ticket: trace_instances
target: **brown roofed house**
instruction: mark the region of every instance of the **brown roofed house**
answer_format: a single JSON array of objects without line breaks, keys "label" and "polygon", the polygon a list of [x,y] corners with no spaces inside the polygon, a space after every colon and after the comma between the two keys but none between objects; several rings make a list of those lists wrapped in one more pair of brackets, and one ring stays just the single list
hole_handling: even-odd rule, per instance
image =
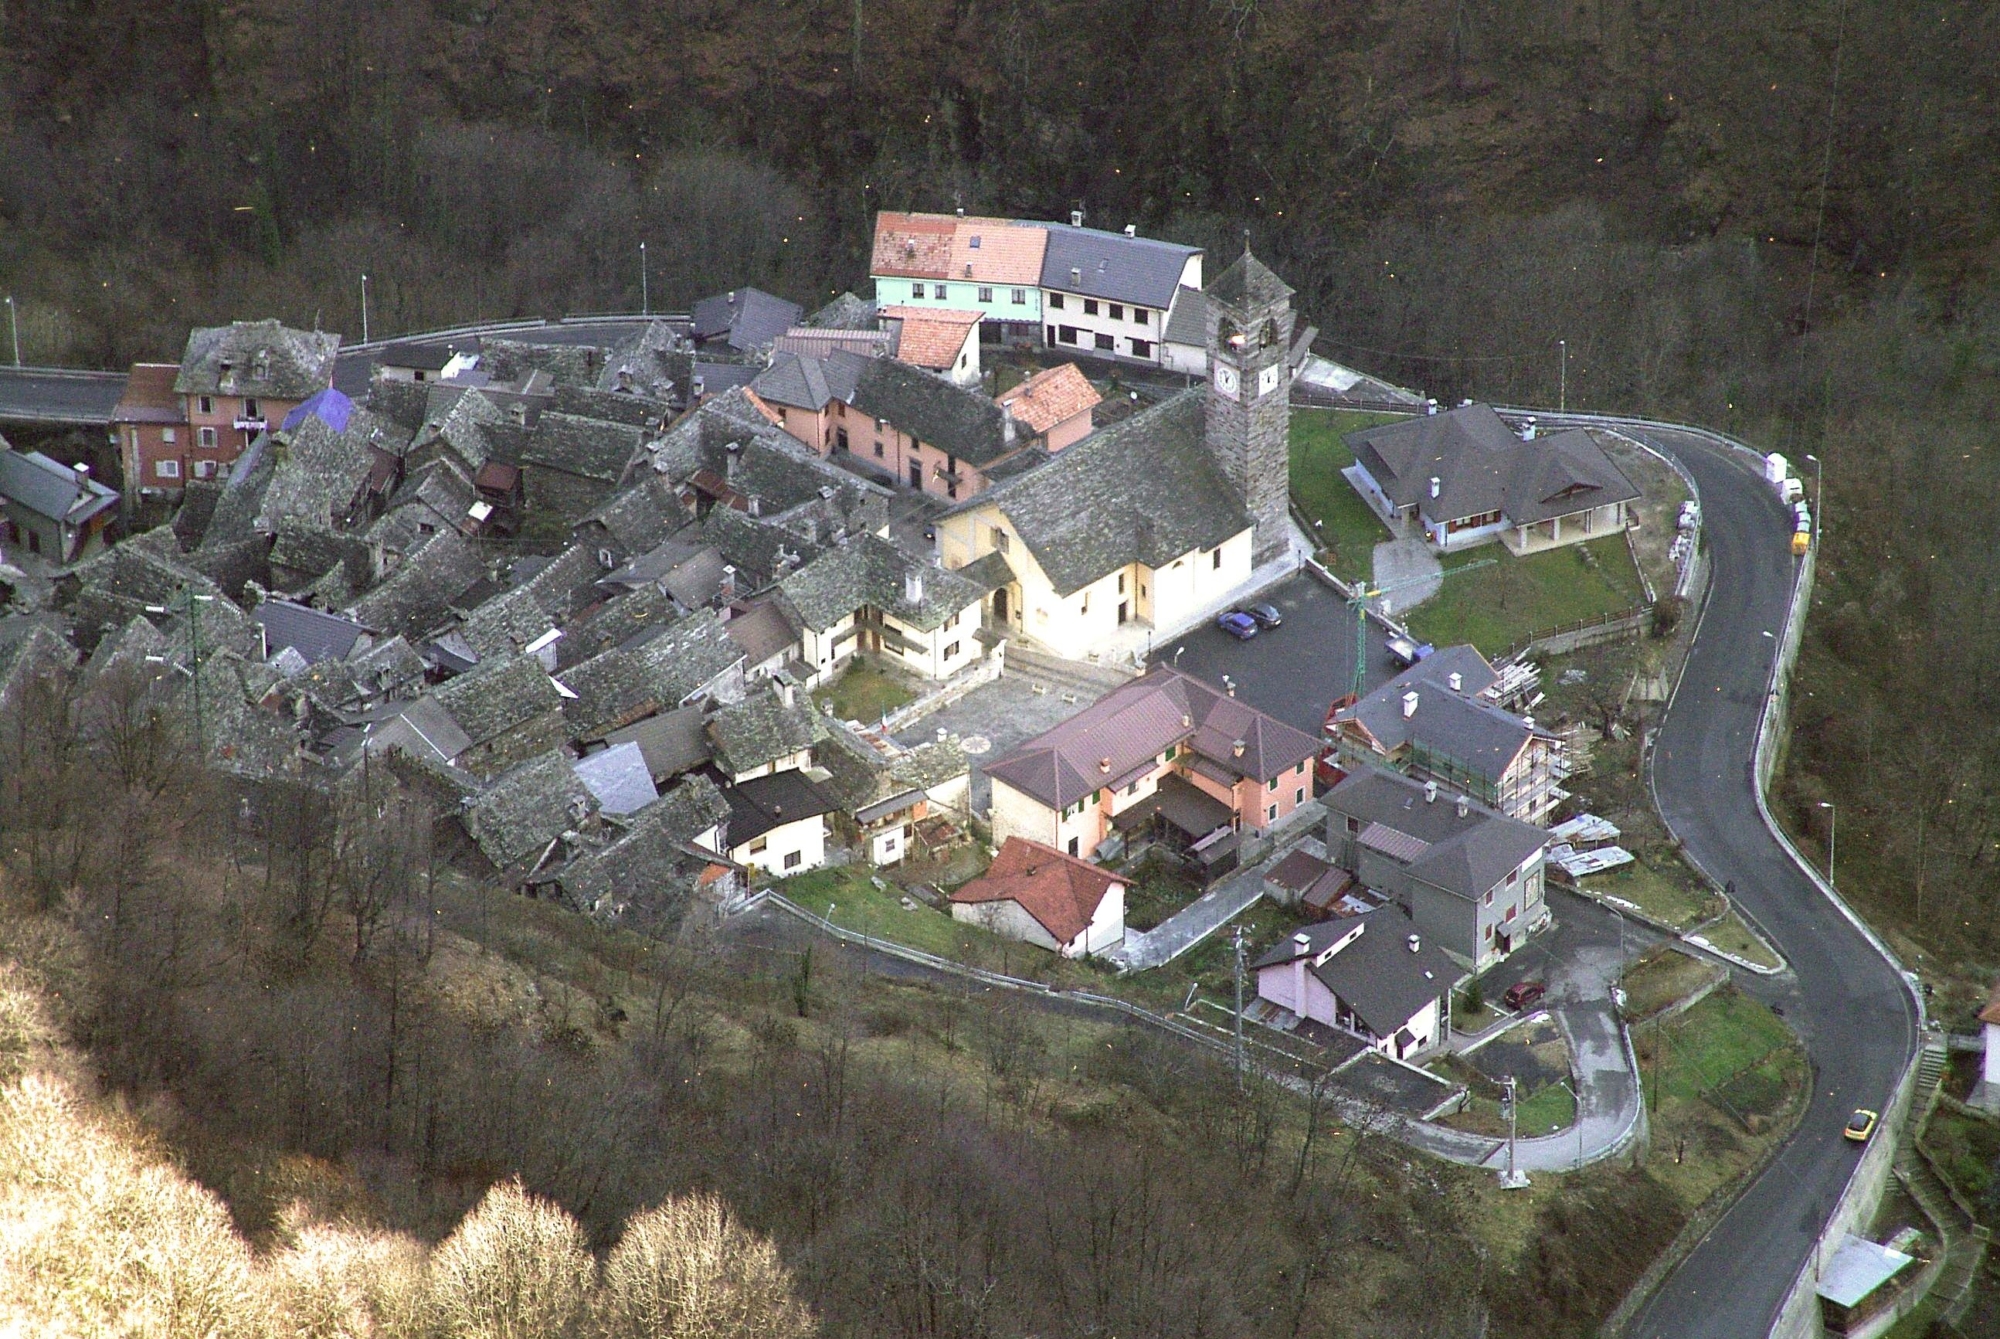
[{"label": "brown roofed house", "polygon": [[132,495],[142,491],[179,493],[188,475],[190,432],[182,397],[173,390],[180,369],[177,364],[133,364],[124,392],[113,411],[110,430],[119,450],[126,494]]},{"label": "brown roofed house", "polygon": [[1099,954],[1123,942],[1125,882],[1118,876],[1038,842],[1012,836],[1005,841],[988,871],[951,894],[952,914],[957,921],[979,925],[995,933],[1041,946],[1067,958]]}]

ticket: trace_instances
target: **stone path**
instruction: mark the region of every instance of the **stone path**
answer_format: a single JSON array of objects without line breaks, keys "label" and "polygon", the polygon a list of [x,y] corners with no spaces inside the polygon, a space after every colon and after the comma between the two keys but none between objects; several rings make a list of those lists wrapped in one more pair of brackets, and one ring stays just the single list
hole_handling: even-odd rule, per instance
[{"label": "stone path", "polygon": [[1436,594],[1442,584],[1442,567],[1427,542],[1421,539],[1407,538],[1387,541],[1376,545],[1372,552],[1373,587],[1391,592],[1374,602],[1375,607],[1390,606],[1385,612],[1400,619],[1410,610]]}]

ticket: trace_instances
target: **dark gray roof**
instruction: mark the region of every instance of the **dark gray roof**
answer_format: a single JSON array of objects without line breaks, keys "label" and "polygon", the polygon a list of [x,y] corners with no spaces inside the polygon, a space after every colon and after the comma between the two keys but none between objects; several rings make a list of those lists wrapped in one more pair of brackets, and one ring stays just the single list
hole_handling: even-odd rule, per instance
[{"label": "dark gray roof", "polygon": [[567,830],[577,827],[598,809],[598,801],[573,770],[570,758],[558,748],[542,754],[500,776],[466,806],[466,829],[494,865],[504,870],[535,858]]},{"label": "dark gray roof", "polygon": [[319,526],[345,526],[370,474],[402,452],[409,436],[397,425],[366,410],[356,410],[348,417],[345,431],[337,430],[317,415],[308,416],[294,428],[274,435],[272,451],[277,469],[262,499],[257,526],[268,533],[287,517]]},{"label": "dark gray roof", "polygon": [[639,428],[625,424],[549,411],[541,414],[522,448],[520,462],[523,466],[539,466],[590,479],[618,483],[638,454],[644,435]]},{"label": "dark gray roof", "polygon": [[837,298],[805,318],[803,324],[816,329],[870,331],[877,329],[877,314],[874,302],[859,297],[851,291],[843,291]]},{"label": "dark gray roof", "polygon": [[746,353],[767,347],[787,329],[798,323],[803,311],[799,305],[754,288],[744,287],[697,301],[692,312],[692,334],[699,341],[721,340],[733,349]]},{"label": "dark gray roof", "polygon": [[354,602],[347,612],[365,625],[390,633],[418,638],[437,629],[450,617],[453,598],[482,577],[484,568],[478,552],[453,529],[435,533],[419,548],[407,554],[384,580]]},{"label": "dark gray roof", "polygon": [[454,343],[447,341],[407,341],[387,346],[376,355],[375,363],[380,366],[435,372],[440,371],[459,350]]},{"label": "dark gray roof", "polygon": [[[77,652],[45,617],[0,617],[0,707],[4,707],[20,690],[20,686],[41,677],[60,675],[77,662]],[[141,637],[158,638],[149,625],[140,620]]]},{"label": "dark gray roof", "polygon": [[637,743],[651,776],[661,780],[690,771],[711,760],[713,753],[706,730],[705,708],[698,703],[659,714],[607,734],[604,742],[614,745]]},{"label": "dark gray roof", "polygon": [[1201,290],[1188,286],[1182,286],[1176,292],[1162,336],[1166,342],[1204,348],[1207,340],[1206,324],[1207,300]]},{"label": "dark gray roof", "polygon": [[742,846],[780,826],[837,811],[839,806],[834,797],[799,770],[793,769],[754,778],[727,788],[723,793],[729,807],[728,843],[732,849]]},{"label": "dark gray roof", "polygon": [[547,412],[557,412],[588,419],[616,422],[647,431],[657,431],[672,417],[674,410],[665,400],[623,391],[563,386],[556,389]]},{"label": "dark gray roof", "polygon": [[923,443],[976,466],[986,464],[1015,449],[1012,426],[1003,409],[983,393],[953,384],[941,377],[891,358],[865,359],[848,403],[865,415],[881,419]]},{"label": "dark gray roof", "polygon": [[562,704],[574,734],[583,739],[619,727],[659,711],[680,707],[742,661],[742,653],[727,636],[722,621],[713,611],[703,610],[679,621],[637,647],[617,647],[561,673],[561,682],[578,696]]},{"label": "dark gray roof", "polygon": [[781,690],[773,686],[746,696],[742,702],[719,709],[709,719],[707,726],[716,762],[727,774],[740,775],[810,748],[825,732],[810,704],[810,699],[798,698],[788,706]]},{"label": "dark gray roof", "polygon": [[1457,895],[1476,899],[1549,844],[1546,832],[1468,800],[1463,818],[1458,813],[1458,798],[1441,789],[1436,801],[1427,801],[1425,784],[1386,770],[1364,767],[1352,774],[1322,798],[1331,817],[1330,830],[1351,816],[1365,827],[1376,823],[1425,844],[1409,868],[1412,876]]},{"label": "dark gray roof", "polygon": [[685,613],[667,593],[651,586],[607,600],[581,614],[563,627],[564,636],[555,644],[558,668],[561,672],[616,646],[625,645],[654,628],[667,626],[680,620]]},{"label": "dark gray roof", "polygon": [[739,571],[739,591],[756,591],[771,583],[778,572],[778,560],[781,553],[789,560],[786,570],[812,560],[822,551],[822,546],[814,544],[787,530],[762,521],[730,508],[717,506],[701,523],[700,534],[721,551],[726,560]]},{"label": "dark gray roof", "polygon": [[[1352,714],[1388,754],[1412,744],[1445,755],[1477,774],[1497,781],[1536,733],[1524,720],[1478,695],[1495,680],[1495,674],[1473,647],[1448,647],[1417,663],[1360,700]],[[1416,712],[1405,716],[1405,694],[1417,693]],[[1460,689],[1450,688],[1450,674],[1460,674]]]},{"label": "dark gray roof", "polygon": [[1409,949],[1409,936],[1418,932],[1410,916],[1392,904],[1358,916],[1321,922],[1303,931],[1308,945],[1301,949],[1293,938],[1286,938],[1256,961],[1256,969],[1287,964],[1302,954],[1313,958],[1340,939],[1348,942],[1323,963],[1307,968],[1333,993],[1350,1006],[1377,1037],[1390,1037],[1425,1007],[1437,1001],[1463,973],[1445,952],[1420,937],[1417,952]]},{"label": "dark gray roof", "polygon": [[706,397],[718,396],[751,385],[759,370],[758,365],[747,363],[727,363],[703,360],[695,360],[692,366],[692,377],[699,385],[701,394]]},{"label": "dark gray roof", "polygon": [[1247,245],[1240,257],[1206,286],[1205,293],[1210,298],[1240,309],[1249,306],[1260,306],[1281,302],[1293,295],[1294,290],[1254,256]]},{"label": "dark gray roof", "polygon": [[849,400],[867,358],[845,351],[836,351],[826,356],[788,352],[777,352],[768,368],[758,373],[749,384],[751,390],[768,403],[817,411],[834,399]]},{"label": "dark gray roof", "polygon": [[755,667],[799,643],[799,631],[786,616],[780,601],[764,600],[728,620],[726,627],[729,637],[743,650],[747,666]]},{"label": "dark gray roof", "polygon": [[556,709],[563,701],[540,662],[530,656],[518,655],[485,661],[473,671],[450,680],[433,691],[432,697],[448,712],[476,747],[543,713]]},{"label": "dark gray roof", "polygon": [[[1576,428],[1524,442],[1484,403],[1437,414],[1423,415],[1350,434],[1346,439],[1356,458],[1397,507],[1414,505],[1434,520],[1451,520],[1498,510],[1520,525],[1639,497],[1639,492],[1584,429]],[[1430,479],[1439,479],[1439,497],[1429,497]]]},{"label": "dark gray roof", "polygon": [[[993,588],[963,574],[931,565],[873,534],[862,534],[828,550],[779,582],[781,595],[804,626],[822,632],[864,605],[875,608],[918,630],[928,632],[977,602]],[[911,575],[921,581],[915,601],[908,598]]]},{"label": "dark gray roof", "polygon": [[177,393],[262,397],[300,401],[331,385],[340,337],[329,332],[293,330],[272,319],[252,322],[236,321],[225,327],[198,328],[190,332],[173,390]]},{"label": "dark gray roof", "polygon": [[642,808],[659,797],[641,746],[635,742],[623,742],[580,759],[573,764],[574,772],[596,798],[605,813],[616,815],[629,813]]},{"label": "dark gray roof", "polygon": [[473,746],[473,742],[441,704],[430,696],[411,701],[387,705],[378,719],[371,721],[364,745],[372,753],[398,747],[410,756],[447,764]]},{"label": "dark gray roof", "polygon": [[89,477],[80,483],[74,470],[38,452],[15,451],[0,438],[0,498],[9,499],[42,517],[77,525],[117,504],[120,494]]},{"label": "dark gray roof", "polygon": [[468,615],[460,631],[471,648],[482,658],[522,648],[552,630],[563,627],[576,612],[599,601],[593,583],[602,573],[594,555],[588,549],[572,546],[516,587],[485,600]]},{"label": "dark gray roof", "polygon": [[673,914],[683,902],[703,869],[721,859],[689,844],[727,817],[730,810],[719,789],[705,777],[691,777],[650,805],[618,820],[630,829],[608,845],[578,857],[558,872],[557,879],[569,899],[584,910],[597,910],[608,900],[645,905],[655,914]]},{"label": "dark gray roof", "polygon": [[1041,280],[1041,287],[1166,310],[1178,287],[1188,258],[1201,253],[1199,248],[1093,229],[1048,224]]},{"label": "dark gray roof", "polygon": [[621,489],[577,522],[573,532],[580,541],[611,548],[615,557],[622,558],[654,548],[685,526],[692,517],[681,503],[670,480],[658,473],[645,473],[629,487]]},{"label": "dark gray roof", "polygon": [[486,373],[495,381],[518,384],[533,372],[548,374],[552,386],[595,386],[602,365],[603,351],[594,345],[561,343],[539,343],[532,340],[483,337],[480,343],[479,370]]},{"label": "dark gray roof", "polygon": [[366,630],[363,625],[340,616],[282,600],[266,600],[251,610],[251,616],[263,629],[268,656],[274,655],[284,647],[296,648],[309,665],[330,659],[345,659]]},{"label": "dark gray roof", "polygon": [[670,539],[598,578],[600,587],[609,590],[658,585],[686,607],[696,608],[709,603],[719,592],[725,561],[716,547],[691,536]]},{"label": "dark gray roof", "polygon": [[1240,496],[1224,479],[1205,446],[1205,390],[1196,386],[1064,449],[1036,470],[985,491],[947,515],[997,505],[1018,530],[1059,595],[1063,597],[1134,561],[1161,568],[1189,551],[1212,549],[1252,526]]}]

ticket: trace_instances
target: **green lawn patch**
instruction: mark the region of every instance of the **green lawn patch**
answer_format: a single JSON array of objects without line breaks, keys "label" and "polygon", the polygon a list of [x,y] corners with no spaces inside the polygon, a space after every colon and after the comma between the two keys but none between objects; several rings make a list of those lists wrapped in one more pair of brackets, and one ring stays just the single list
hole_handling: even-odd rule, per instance
[{"label": "green lawn patch", "polygon": [[1720,975],[1724,969],[1712,963],[1662,945],[1650,950],[1626,971],[1620,983],[1626,995],[1625,1016],[1634,1022],[1648,1018],[1665,1008],[1687,997]]},{"label": "green lawn patch", "polygon": [[1353,463],[1353,457],[1342,438],[1344,434],[1408,417],[1403,415],[1322,409],[1297,409],[1292,414],[1290,434],[1290,478],[1292,494],[1305,514],[1319,524],[1315,529],[1323,560],[1342,579],[1367,579],[1372,573],[1373,545],[1391,539],[1388,529],[1340,473]]},{"label": "green lawn patch", "polygon": [[1736,913],[1732,912],[1722,920],[1701,932],[1697,937],[1719,952],[1723,952],[1767,968],[1777,969],[1782,964],[1760,938],[1752,934]]},{"label": "green lawn patch", "polygon": [[[1517,559],[1496,542],[1447,559],[1447,575],[1438,594],[1410,614],[1409,627],[1418,638],[1441,646],[1469,642],[1489,657],[1497,656],[1535,634],[1636,606],[1644,596],[1622,534],[1610,536]],[[1451,576],[1453,568],[1491,558],[1494,565]]]},{"label": "green lawn patch", "polygon": [[1575,1119],[1575,1102],[1570,1092],[1559,1083],[1551,1083],[1519,1101],[1518,1132],[1523,1137],[1549,1134],[1572,1124]]},{"label": "green lawn patch", "polygon": [[915,695],[903,680],[866,661],[856,661],[831,685],[814,694],[815,700],[823,705],[830,704],[839,719],[866,722],[877,721],[887,713],[913,700]]},{"label": "green lawn patch", "polygon": [[1715,895],[1699,887],[1688,871],[1655,869],[1640,859],[1631,864],[1606,873],[1590,876],[1580,885],[1592,894],[1611,899],[1615,908],[1622,902],[1641,911],[1650,918],[1679,930],[1687,930],[1723,909]]},{"label": "green lawn patch", "polygon": [[[1707,1100],[1720,1107],[1726,1102],[1732,1081],[1791,1046],[1791,1035],[1772,1011],[1734,990],[1721,990],[1661,1027],[1663,1044],[1654,1058],[1653,1072],[1646,1073],[1648,1091],[1665,1100]],[[1650,1037],[1651,1029],[1641,1029],[1641,1035]]]},{"label": "green lawn patch", "polygon": [[1942,1108],[1934,1112],[1924,1134],[1924,1146],[1940,1172],[1976,1208],[1987,1207],[1989,1222],[1996,1200],[1996,1180],[2000,1180],[2000,1125],[1966,1116]]},{"label": "green lawn patch", "polygon": [[778,882],[775,889],[793,902],[841,927],[955,960],[981,961],[1007,947],[1010,958],[1040,951],[1030,946],[1008,942],[978,927],[957,922],[947,914],[920,904],[913,911],[902,906],[903,891],[893,883],[877,890],[868,878],[845,870],[819,870]]}]

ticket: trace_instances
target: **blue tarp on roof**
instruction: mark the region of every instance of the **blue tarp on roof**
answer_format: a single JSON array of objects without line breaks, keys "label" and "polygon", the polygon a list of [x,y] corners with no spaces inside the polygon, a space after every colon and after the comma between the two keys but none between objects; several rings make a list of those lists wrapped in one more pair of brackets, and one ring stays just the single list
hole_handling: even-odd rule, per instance
[{"label": "blue tarp on roof", "polygon": [[317,392],[288,413],[282,421],[280,430],[290,432],[310,417],[318,417],[337,433],[346,431],[349,418],[355,407],[353,401],[339,390],[330,387]]}]

